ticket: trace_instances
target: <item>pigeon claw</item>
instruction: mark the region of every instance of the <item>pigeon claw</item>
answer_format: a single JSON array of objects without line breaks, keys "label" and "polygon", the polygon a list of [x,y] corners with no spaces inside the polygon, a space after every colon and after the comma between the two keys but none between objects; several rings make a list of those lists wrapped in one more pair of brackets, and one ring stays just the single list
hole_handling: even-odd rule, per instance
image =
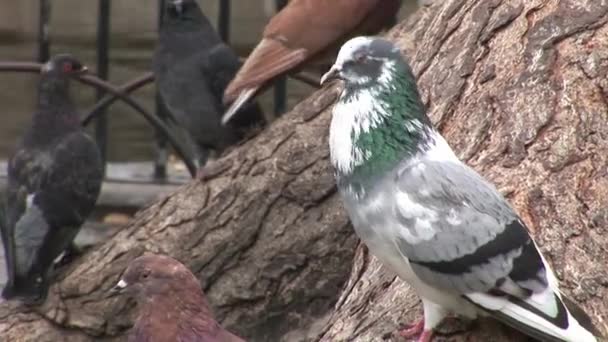
[{"label": "pigeon claw", "polygon": [[423,330],[422,334],[419,337],[417,342],[431,342],[433,335],[433,331],[431,330]]},{"label": "pigeon claw", "polygon": [[412,339],[418,337],[417,342],[430,342],[432,337],[432,330],[424,330],[424,319],[422,319],[410,326],[399,330],[398,333],[401,336],[407,339]]}]

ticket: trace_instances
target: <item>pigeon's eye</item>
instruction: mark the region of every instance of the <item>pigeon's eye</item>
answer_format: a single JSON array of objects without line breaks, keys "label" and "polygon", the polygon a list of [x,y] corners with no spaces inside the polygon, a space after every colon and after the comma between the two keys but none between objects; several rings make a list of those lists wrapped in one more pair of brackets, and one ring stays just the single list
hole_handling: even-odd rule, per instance
[{"label": "pigeon's eye", "polygon": [[73,68],[72,63],[68,62],[64,62],[62,66],[62,69],[64,73],[69,73],[73,71]]},{"label": "pigeon's eye", "polygon": [[367,56],[365,54],[361,53],[358,53],[353,56],[353,58],[354,62],[359,63],[363,63],[367,61]]},{"label": "pigeon's eye", "polygon": [[148,278],[150,274],[150,270],[146,269],[145,271],[144,269],[141,275],[141,276],[143,279],[147,279]]}]

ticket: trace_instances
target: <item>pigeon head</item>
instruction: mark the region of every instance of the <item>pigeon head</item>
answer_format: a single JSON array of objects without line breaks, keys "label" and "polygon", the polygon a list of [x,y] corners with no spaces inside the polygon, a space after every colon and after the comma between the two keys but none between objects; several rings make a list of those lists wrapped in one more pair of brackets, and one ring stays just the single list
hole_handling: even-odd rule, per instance
[{"label": "pigeon head", "polygon": [[196,20],[200,19],[201,12],[199,7],[195,0],[168,0],[166,7],[166,15],[165,19],[171,21]]},{"label": "pigeon head", "polygon": [[357,37],[350,40],[342,46],[334,64],[328,72],[322,77],[321,82],[322,85],[331,80],[340,79],[344,81],[346,88],[367,88],[372,86],[379,82],[387,83],[392,78],[391,75],[399,66],[403,66],[405,63],[397,46],[385,39],[373,37]]},{"label": "pigeon head", "polygon": [[54,56],[46,63],[42,66],[41,73],[44,75],[50,75],[50,74],[62,77],[68,77],[83,74],[88,70],[86,66],[81,63],[78,59],[69,54],[59,54]]},{"label": "pigeon head", "polygon": [[147,254],[139,257],[132,261],[123,274],[119,281],[112,290],[114,292],[125,292],[134,297],[139,301],[144,300],[151,299],[158,296],[165,296],[172,297],[184,290],[188,292],[202,293],[199,283],[196,277],[190,272],[188,268],[178,261],[167,256]]},{"label": "pigeon head", "polygon": [[[78,116],[70,97],[69,90],[70,79],[86,73],[88,69],[80,61],[70,54],[59,54],[53,56],[49,61],[42,66],[40,81],[38,85],[38,103],[39,109],[36,113],[35,118],[50,117],[45,114],[61,114],[61,116],[69,118],[70,125],[69,126],[73,128]],[[48,120],[44,119],[43,127],[48,124]]]}]

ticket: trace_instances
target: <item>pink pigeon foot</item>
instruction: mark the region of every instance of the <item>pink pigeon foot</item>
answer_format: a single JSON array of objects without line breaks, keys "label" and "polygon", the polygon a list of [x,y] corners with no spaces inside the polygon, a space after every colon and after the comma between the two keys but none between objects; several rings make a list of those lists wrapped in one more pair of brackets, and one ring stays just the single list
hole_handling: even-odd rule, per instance
[{"label": "pink pigeon foot", "polygon": [[398,332],[400,336],[410,339],[419,336],[423,333],[424,325],[424,319],[421,319],[421,320],[414,324],[406,328],[402,329],[401,328]]},{"label": "pink pigeon foot", "polygon": [[196,179],[204,181],[205,180],[208,178],[208,171],[207,173],[204,167],[200,167],[202,168],[198,168],[196,174]]},{"label": "pink pigeon foot", "polygon": [[433,331],[431,330],[424,330],[418,339],[418,342],[431,342],[433,335]]}]

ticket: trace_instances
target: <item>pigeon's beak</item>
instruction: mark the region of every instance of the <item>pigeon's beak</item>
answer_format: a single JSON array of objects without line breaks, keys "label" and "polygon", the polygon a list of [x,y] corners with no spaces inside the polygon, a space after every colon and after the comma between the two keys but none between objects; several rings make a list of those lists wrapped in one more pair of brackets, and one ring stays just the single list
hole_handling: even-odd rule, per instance
[{"label": "pigeon's beak", "polygon": [[341,68],[336,66],[335,63],[326,74],[325,72],[320,81],[321,86],[330,81],[333,80],[341,78]]},{"label": "pigeon's beak", "polygon": [[83,66],[79,69],[81,70],[78,70],[77,74],[81,75],[86,74],[87,74],[89,70],[87,66]]},{"label": "pigeon's beak", "polygon": [[183,0],[173,0],[172,3],[176,11],[179,15],[181,15],[183,11]]},{"label": "pigeon's beak", "polygon": [[123,279],[120,279],[120,280],[115,286],[110,289],[110,294],[117,294],[122,292],[128,285]]}]

